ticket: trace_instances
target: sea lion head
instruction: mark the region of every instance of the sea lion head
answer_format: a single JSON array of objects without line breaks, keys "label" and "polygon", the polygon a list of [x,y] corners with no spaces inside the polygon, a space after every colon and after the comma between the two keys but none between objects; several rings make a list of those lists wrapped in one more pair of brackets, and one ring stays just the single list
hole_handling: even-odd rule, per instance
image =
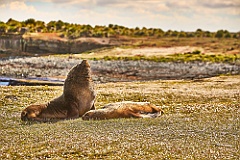
[{"label": "sea lion head", "polygon": [[90,67],[90,65],[88,61],[87,60],[83,60],[80,64],[76,65],[76,68],[83,71],[83,72],[86,71],[90,71],[88,70]]},{"label": "sea lion head", "polygon": [[90,65],[87,60],[83,60],[81,63],[73,67],[68,74],[67,79],[65,80],[70,81],[72,81],[82,79],[90,78],[91,76],[90,69]]}]

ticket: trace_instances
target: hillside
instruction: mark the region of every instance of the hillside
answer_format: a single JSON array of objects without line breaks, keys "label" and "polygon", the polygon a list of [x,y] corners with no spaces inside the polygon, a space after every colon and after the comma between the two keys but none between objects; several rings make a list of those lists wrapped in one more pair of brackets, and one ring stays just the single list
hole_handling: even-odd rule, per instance
[{"label": "hillside", "polygon": [[6,23],[0,21],[0,45],[1,57],[7,56],[26,55],[29,53],[39,54],[44,55],[56,53],[80,53],[92,50],[98,48],[117,46],[138,47],[164,47],[187,46],[203,47],[209,51],[221,49],[220,52],[223,53],[231,51],[231,53],[238,53],[240,33],[232,33],[226,30],[219,30],[215,32],[211,32],[198,29],[194,32],[182,31],[175,31],[171,30],[165,31],[159,28],[149,28],[143,27],[129,28],[113,24],[109,24],[108,26],[99,26],[97,25],[93,27],[89,25],[81,24],[71,24],[60,20],[47,23],[33,19],[28,19],[24,21],[20,22],[10,18]]}]

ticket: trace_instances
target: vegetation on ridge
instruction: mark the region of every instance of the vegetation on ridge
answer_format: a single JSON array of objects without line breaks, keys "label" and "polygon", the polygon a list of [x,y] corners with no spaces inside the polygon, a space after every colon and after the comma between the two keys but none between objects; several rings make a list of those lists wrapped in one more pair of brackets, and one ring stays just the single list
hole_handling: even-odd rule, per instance
[{"label": "vegetation on ridge", "polygon": [[[221,54],[215,55],[216,54],[209,55],[199,54],[187,53],[185,54],[173,54],[166,56],[158,56],[160,57],[154,56],[149,56],[151,57],[143,56],[132,56],[124,57],[110,56],[106,56],[98,58],[89,58],[92,60],[122,60],[129,61],[134,60],[132,61],[144,60],[158,62],[187,62],[194,61],[213,62],[220,62],[231,63],[240,64],[240,56],[239,54],[231,55],[223,55],[225,54],[219,55]],[[84,55],[80,55],[83,57],[84,57]]]},{"label": "vegetation on ridge", "polygon": [[91,25],[77,24],[70,23],[64,22],[60,20],[56,21],[51,21],[45,25],[45,22],[37,20],[31,18],[21,22],[15,20],[10,18],[6,23],[0,21],[0,33],[20,33],[23,28],[27,29],[29,33],[30,32],[53,33],[51,32],[61,33],[63,37],[67,37],[73,39],[81,37],[116,37],[120,36],[137,37],[157,37],[155,38],[164,37],[199,37],[232,38],[239,38],[239,33],[231,33],[226,30],[219,30],[215,32],[205,31],[198,29],[194,32],[189,32],[172,30],[164,31],[159,28],[145,28],[147,27],[140,28],[138,27],[134,28],[130,28],[114,24],[110,24],[107,26],[101,26],[97,25],[93,27]]}]

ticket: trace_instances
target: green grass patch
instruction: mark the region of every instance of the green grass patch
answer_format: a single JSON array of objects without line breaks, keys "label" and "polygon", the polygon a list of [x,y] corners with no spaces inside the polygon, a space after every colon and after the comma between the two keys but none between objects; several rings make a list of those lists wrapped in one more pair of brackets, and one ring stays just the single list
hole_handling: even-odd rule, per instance
[{"label": "green grass patch", "polygon": [[223,76],[195,81],[187,80],[134,82],[97,84],[96,87],[97,94],[96,107],[100,108],[107,103],[113,102],[130,100],[137,101],[149,101],[161,107],[166,114],[156,119],[121,119],[98,121],[84,121],[80,119],[63,121],[55,123],[40,123],[22,122],[20,119],[20,113],[26,106],[35,103],[44,103],[58,96],[62,93],[62,87],[35,86],[31,87],[20,86],[16,87],[0,87],[0,127],[1,133],[0,137],[1,141],[0,146],[0,159],[239,159],[240,145],[240,119],[239,115],[240,89],[240,76]]},{"label": "green grass patch", "polygon": [[137,56],[106,56],[98,58],[94,57],[88,59],[95,60],[108,60],[106,61],[112,60],[116,60],[133,61],[137,61],[142,60],[158,62],[191,62],[195,61],[210,62],[214,62],[221,63],[219,62],[226,63],[240,63],[240,54],[202,54],[198,52],[200,51],[195,51],[191,53],[179,54],[173,54],[165,56],[143,56],[145,55]]}]

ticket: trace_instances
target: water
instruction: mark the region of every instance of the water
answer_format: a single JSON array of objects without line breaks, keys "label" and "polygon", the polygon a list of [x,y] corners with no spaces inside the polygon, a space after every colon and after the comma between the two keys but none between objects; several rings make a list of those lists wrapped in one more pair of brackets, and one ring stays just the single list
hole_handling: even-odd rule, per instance
[{"label": "water", "polygon": [[[61,85],[62,82],[62,85],[64,81],[63,79],[59,79],[44,77],[31,77],[23,79],[18,79],[6,77],[0,77],[0,86],[5,86],[14,85],[12,86],[19,85]],[[35,80],[35,82],[29,82],[29,80]],[[38,81],[40,82],[42,83],[38,83]],[[45,82],[47,83],[44,83]],[[49,83],[50,82],[52,83]]]},{"label": "water", "polygon": [[0,77],[0,86],[8,86],[11,80],[11,78],[5,77]]},{"label": "water", "polygon": [[9,84],[9,82],[4,82],[0,81],[0,86],[8,86]]}]

